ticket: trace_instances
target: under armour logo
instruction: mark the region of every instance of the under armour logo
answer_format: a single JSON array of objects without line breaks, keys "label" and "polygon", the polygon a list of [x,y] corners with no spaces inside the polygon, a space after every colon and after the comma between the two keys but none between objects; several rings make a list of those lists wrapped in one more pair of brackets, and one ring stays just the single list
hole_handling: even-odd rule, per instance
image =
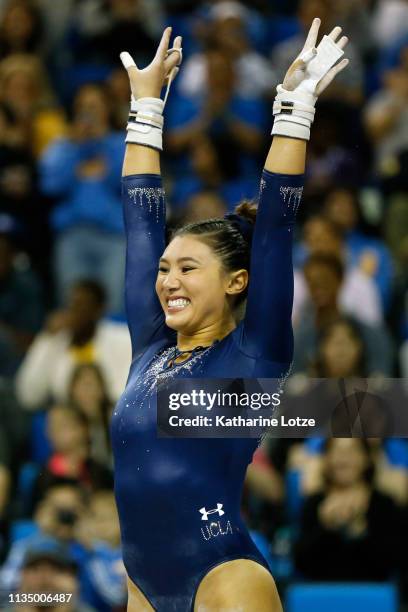
[{"label": "under armour logo", "polygon": [[208,516],[211,514],[217,513],[220,517],[225,514],[225,513],[222,508],[223,508],[223,504],[219,503],[217,503],[217,508],[206,511],[205,506],[198,511],[202,514],[202,516],[201,520],[208,520]]}]

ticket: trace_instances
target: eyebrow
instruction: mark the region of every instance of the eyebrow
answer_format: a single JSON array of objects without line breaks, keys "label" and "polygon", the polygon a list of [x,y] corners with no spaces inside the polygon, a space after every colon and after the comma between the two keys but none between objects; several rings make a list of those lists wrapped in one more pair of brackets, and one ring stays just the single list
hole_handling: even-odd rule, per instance
[{"label": "eyebrow", "polygon": [[[189,261],[199,264],[200,262],[194,258],[192,257],[182,257],[177,260],[177,263]],[[168,260],[162,257],[161,257],[159,261],[162,263],[169,263]]]}]

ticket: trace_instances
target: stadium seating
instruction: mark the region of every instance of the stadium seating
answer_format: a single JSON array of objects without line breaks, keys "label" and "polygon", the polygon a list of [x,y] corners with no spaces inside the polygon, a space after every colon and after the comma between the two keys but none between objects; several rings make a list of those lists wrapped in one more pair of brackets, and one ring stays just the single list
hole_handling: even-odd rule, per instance
[{"label": "stadium seating", "polygon": [[287,591],[285,612],[343,612],[347,609],[347,612],[397,612],[398,606],[396,588],[391,584],[375,584],[338,583],[334,584],[294,584]]}]

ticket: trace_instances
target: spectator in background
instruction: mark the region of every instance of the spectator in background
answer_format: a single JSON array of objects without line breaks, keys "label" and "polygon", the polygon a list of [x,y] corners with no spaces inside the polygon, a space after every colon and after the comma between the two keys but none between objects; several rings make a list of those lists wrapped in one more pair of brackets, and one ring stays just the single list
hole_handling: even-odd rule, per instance
[{"label": "spectator in background", "polygon": [[332,222],[341,233],[344,239],[346,248],[346,260],[348,266],[357,267],[368,276],[373,278],[381,295],[384,311],[388,308],[390,304],[394,268],[391,255],[383,240],[374,238],[363,233],[360,228],[361,222],[361,215],[356,192],[350,188],[339,187],[328,193],[324,203],[324,216]]},{"label": "spectator in background", "polygon": [[110,74],[106,82],[107,91],[111,101],[112,119],[115,129],[122,130],[126,127],[129,114],[129,101],[131,93],[130,94],[129,80],[126,71],[122,68],[116,67]]},{"label": "spectator in background", "polygon": [[124,48],[128,49],[137,62],[143,63],[145,59],[155,52],[155,36],[160,25],[161,12],[159,3],[149,0],[85,0],[80,3],[74,23],[78,40],[76,42],[74,49],[74,58],[80,62],[101,62],[111,66],[117,64],[117,59]]},{"label": "spectator in background", "polygon": [[68,387],[73,371],[79,363],[95,363],[99,365],[106,381],[109,398],[115,402],[124,389],[131,357],[130,339],[126,326],[102,320],[107,296],[100,284],[94,281],[84,280],[76,283],[71,290],[70,297],[65,310],[55,312],[50,315],[42,331],[33,342],[17,375],[16,386],[18,396],[24,408],[31,410],[37,410],[45,407],[48,401],[66,401],[68,397]]},{"label": "spectator in background", "polygon": [[[45,608],[51,612],[93,612],[92,608],[83,603],[79,599],[78,565],[73,557],[61,546],[54,542],[40,542],[27,549],[22,566],[20,578],[17,587],[17,595],[31,593],[45,596],[49,594],[55,596],[51,602],[25,603],[18,603],[1,608],[5,612],[42,612]],[[65,595],[65,601],[61,600]]]},{"label": "spectator in background", "polygon": [[252,461],[248,466],[245,479],[243,502],[243,514],[251,527],[264,534],[267,538],[272,539],[274,533],[281,523],[284,512],[284,478],[268,455],[268,450],[267,441],[263,441],[254,454]]},{"label": "spectator in background", "polygon": [[[242,3],[233,1],[222,1],[211,5],[207,19],[203,27],[204,42],[207,46],[220,49],[229,55],[234,64],[236,74],[235,89],[235,94],[243,98],[252,98],[272,95],[273,87],[277,84],[276,77],[268,61],[252,48],[247,29],[247,24],[250,11]],[[206,61],[205,53],[201,52],[190,56],[185,63],[178,85],[179,92],[186,97],[200,97],[205,95],[209,87],[208,80],[211,72]]]},{"label": "spectator in background", "polygon": [[[308,161],[307,178],[304,196],[307,201],[307,208],[317,212],[320,208],[328,191],[339,185],[355,187],[361,183],[361,176],[364,170],[361,158],[358,154],[357,150],[361,145],[359,133],[361,129],[359,120],[354,121],[350,118],[350,113],[336,102],[329,101],[323,102],[319,114],[313,126],[313,144],[308,154]],[[347,141],[348,133],[340,128],[346,120],[353,121],[353,146]]]},{"label": "spectator in background", "polygon": [[43,27],[41,15],[36,4],[30,0],[9,0],[6,5],[3,11],[0,22],[0,59],[12,54],[29,53],[35,54],[39,52],[42,44],[42,33]]},{"label": "spectator in background", "polygon": [[[201,193],[211,191],[216,192],[225,200],[229,211],[233,211],[238,202],[245,198],[253,198],[257,192],[259,180],[256,178],[240,176],[239,151],[231,149],[229,140],[224,138],[202,133],[192,142],[190,155],[191,171],[188,175],[180,177],[173,186],[171,201],[174,206],[174,213],[183,212],[183,208],[188,205],[188,199]],[[215,215],[209,215],[208,218]]]},{"label": "spectator in background", "polygon": [[[295,50],[301,51],[305,33],[308,29],[314,17],[318,16],[322,21],[323,30],[329,30],[335,21],[335,10],[338,2],[330,0],[300,0],[297,12],[297,16],[301,29],[299,33],[275,46],[272,53],[272,66],[277,75],[278,83],[283,78],[287,65]],[[334,99],[352,106],[357,106],[362,102],[363,86],[363,64],[352,41],[347,46],[347,56],[350,60],[350,69],[341,75],[334,86],[325,94],[324,99]]]},{"label": "spectator in background", "polygon": [[[366,271],[359,260],[355,266],[347,257],[346,245],[342,235],[337,227],[329,219],[322,216],[315,216],[308,219],[303,228],[304,243],[297,250],[297,258],[301,261],[307,254],[311,256],[321,254],[335,257],[345,264],[344,274],[339,295],[339,307],[343,312],[352,316],[364,324],[375,326],[381,326],[383,319],[383,310],[380,295],[372,276],[374,270]],[[308,306],[308,302],[310,298],[304,273],[296,268],[294,275],[294,295],[293,318],[295,326],[301,317],[303,312]]]},{"label": "spectator in background", "polygon": [[396,41],[408,34],[408,5],[406,0],[378,0],[374,5],[374,12],[372,18],[372,25],[376,40],[377,45],[384,49],[392,47]]},{"label": "spectator in background", "polygon": [[109,398],[105,379],[101,370],[96,364],[83,364],[77,366],[72,375],[68,392],[68,398],[70,405],[75,406],[86,418],[88,423],[90,438],[90,457],[94,460],[107,467],[112,468],[112,458],[109,427],[113,404]]},{"label": "spectator in background", "polygon": [[295,561],[297,569],[306,579],[336,581],[385,581],[391,578],[397,567],[401,554],[399,513],[391,498],[379,492],[373,485],[373,475],[374,469],[370,449],[366,441],[361,439],[331,439],[326,442],[324,457],[324,483],[321,492],[307,498],[303,509],[300,533],[295,549]]},{"label": "spectator in background", "polygon": [[182,218],[180,222],[184,225],[190,223],[194,223],[206,219],[223,217],[226,212],[226,207],[225,203],[217,193],[212,191],[203,191],[191,196],[187,202]]},{"label": "spectator in background", "polygon": [[364,343],[359,331],[352,321],[345,318],[340,318],[326,326],[321,334],[315,365],[315,376],[322,378],[348,378],[365,376],[366,371]]},{"label": "spectator in background", "polygon": [[52,224],[57,233],[55,275],[60,301],[64,300],[67,291],[71,284],[80,278],[91,277],[98,279],[106,288],[108,295],[108,306],[110,313],[123,313],[123,297],[124,285],[123,270],[125,255],[125,247],[120,192],[120,180],[124,146],[123,135],[112,130],[111,121],[110,102],[106,91],[101,85],[89,84],[82,87],[75,97],[70,137],[56,141],[45,152],[40,162],[41,188],[45,194],[56,199],[57,206],[52,215]]},{"label": "spectator in background", "polygon": [[89,506],[80,523],[79,530],[82,535],[82,541],[86,548],[86,553],[82,564],[81,579],[83,600],[100,612],[111,612],[112,610],[125,609],[127,597],[126,573],[122,558],[119,523],[114,495],[111,490],[101,490],[96,492],[91,496]]},{"label": "spectator in background", "polygon": [[91,492],[101,488],[112,487],[113,483],[112,474],[110,470],[90,457],[90,433],[87,418],[78,410],[72,406],[55,405],[47,414],[47,435],[52,449],[52,453],[45,466],[43,466],[36,482],[33,493],[35,499],[41,498],[51,483],[56,484],[67,479],[77,482],[81,489]]},{"label": "spectator in background", "polygon": [[205,51],[208,79],[208,88],[205,95],[196,98],[176,97],[169,105],[167,121],[168,128],[167,149],[172,155],[183,155],[183,172],[186,172],[186,164],[198,138],[204,134],[222,144],[224,150],[239,152],[238,163],[238,174],[250,176],[256,172],[256,161],[263,148],[265,130],[268,120],[263,101],[256,97],[244,98],[235,93],[236,74],[232,59],[223,49],[209,48]]},{"label": "spectator in background", "polygon": [[43,320],[44,310],[42,292],[38,280],[32,271],[28,268],[19,269],[17,261],[17,252],[14,235],[15,227],[12,220],[3,216],[0,220],[0,375],[11,377],[15,374],[35,334],[40,328]]},{"label": "spectator in background", "polygon": [[[340,317],[339,300],[340,291],[343,280],[343,267],[339,259],[332,255],[314,254],[308,259],[304,267],[304,271],[307,287],[310,294],[312,308],[305,310],[295,329],[295,352],[293,366],[293,372],[308,371],[315,358],[319,339],[325,327]],[[376,326],[371,326],[355,321],[365,343],[367,359],[366,364],[368,376],[378,372],[391,377],[393,370],[393,351],[387,331],[384,327]]]},{"label": "spectator in background", "polygon": [[6,536],[9,519],[13,517],[16,507],[16,485],[18,478],[19,470],[26,455],[27,450],[26,446],[29,423],[27,417],[16,400],[12,383],[5,379],[0,377],[0,560],[4,553],[2,539]]},{"label": "spectator in background", "polygon": [[408,44],[400,51],[400,61],[398,66],[386,72],[383,77],[383,87],[369,101],[365,109],[365,124],[376,154],[376,163],[375,168],[383,178],[396,177],[402,171],[400,155],[408,153]]},{"label": "spectator in background", "polygon": [[28,551],[36,546],[51,546],[61,545],[79,561],[83,552],[76,538],[77,523],[85,509],[85,500],[84,493],[74,482],[68,481],[52,484],[35,508],[33,518],[33,533],[25,538],[16,541],[12,544],[6,560],[0,571],[0,586],[5,591],[12,591],[18,586],[20,579],[20,571],[23,566],[25,557]]},{"label": "spectator in background", "polygon": [[39,58],[29,54],[14,54],[0,62],[0,101],[4,103],[14,117],[15,131],[19,138],[18,142],[37,158],[51,141],[64,133],[66,128],[64,115],[55,104],[54,97],[49,85],[45,69]]},{"label": "spectator in background", "polygon": [[50,239],[48,230],[47,207],[39,198],[35,160],[31,152],[22,142],[17,120],[13,113],[4,103],[0,103],[0,214],[5,213],[13,218],[19,226],[21,238],[20,242],[22,247],[28,254],[35,269],[41,272],[45,276],[48,269],[48,260]]}]

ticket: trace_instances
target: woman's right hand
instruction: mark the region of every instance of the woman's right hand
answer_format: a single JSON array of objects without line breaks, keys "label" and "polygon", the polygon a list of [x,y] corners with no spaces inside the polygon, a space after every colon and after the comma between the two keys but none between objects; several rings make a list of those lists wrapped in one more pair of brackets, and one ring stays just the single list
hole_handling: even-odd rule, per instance
[{"label": "woman's right hand", "polygon": [[[128,52],[121,53],[120,57],[122,62],[128,73],[132,94],[136,100],[140,98],[147,97],[159,98],[163,87],[174,69],[180,64],[181,54],[176,52],[168,54],[172,28],[168,27],[164,31],[154,59],[146,68],[142,69],[138,68]],[[174,41],[174,48],[181,50],[182,36],[177,36]]]}]

